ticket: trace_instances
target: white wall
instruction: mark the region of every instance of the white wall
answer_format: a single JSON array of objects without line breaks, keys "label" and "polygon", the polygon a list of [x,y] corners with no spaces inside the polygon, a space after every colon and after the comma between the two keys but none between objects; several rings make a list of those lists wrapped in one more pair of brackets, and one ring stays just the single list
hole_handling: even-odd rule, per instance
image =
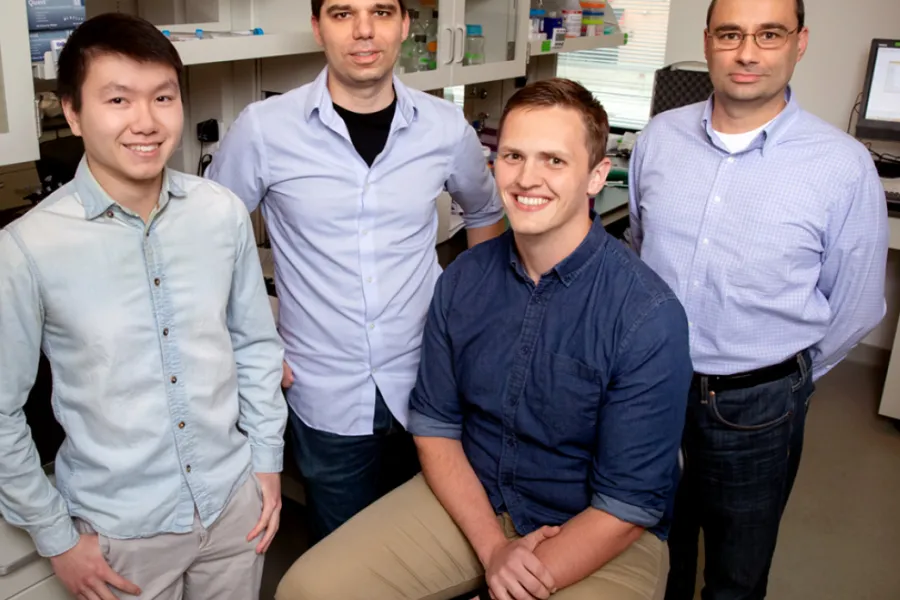
[{"label": "white wall", "polygon": [[[862,87],[871,39],[880,37],[900,39],[900,0],[855,0],[851,3],[844,0],[806,0],[807,24],[810,30],[810,44],[806,55],[796,69],[791,85],[803,108],[842,129],[846,129],[850,112]],[[704,60],[702,37],[709,0],[671,0],[671,6],[666,53],[666,64],[690,60]],[[890,251],[886,292],[888,304],[887,316],[882,324],[865,339],[864,343],[886,349],[892,346],[900,309],[900,252]],[[899,146],[882,146],[900,155]]]}]

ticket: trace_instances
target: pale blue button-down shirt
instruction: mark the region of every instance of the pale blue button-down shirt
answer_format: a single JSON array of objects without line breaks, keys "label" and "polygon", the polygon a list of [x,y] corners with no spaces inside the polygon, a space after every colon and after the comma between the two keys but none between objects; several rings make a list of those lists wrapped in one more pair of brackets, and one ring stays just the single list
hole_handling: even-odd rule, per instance
[{"label": "pale blue button-down shirt", "polygon": [[787,105],[746,150],[731,155],[711,127],[712,100],[663,113],[655,117],[637,140],[630,167],[631,224],[633,241],[645,261],[671,286],[685,307],[690,323],[691,353],[695,371],[711,374],[732,374],[776,364],[809,347],[816,379],[840,361],[883,317],[885,309],[884,289],[888,234],[885,194],[868,150],[858,141],[801,109],[789,90]]},{"label": "pale blue button-down shirt", "polygon": [[410,392],[415,382],[425,317],[440,270],[435,253],[437,222],[436,199],[445,187],[464,210],[467,227],[491,226],[502,218],[502,205],[475,134],[458,108],[445,101],[407,87],[394,79],[397,107],[386,146],[370,168],[356,152],[343,121],[335,111],[327,85],[327,69],[313,83],[247,107],[232,126],[207,175],[233,190],[252,211],[261,203],[275,258],[275,278],[279,301],[279,327],[296,381],[287,393],[291,407],[311,428],[346,435],[372,434],[376,383],[393,415],[405,426]]},{"label": "pale blue button-down shirt", "polygon": [[[0,233],[0,511],[6,520],[29,531],[41,555],[58,555],[74,546],[78,538],[70,517],[80,517],[111,538],[130,538],[192,531],[195,509],[204,525],[210,525],[250,472],[280,472],[287,407],[280,389],[282,350],[265,290],[248,212],[237,198],[217,184],[167,170],[158,206],[146,226],[138,215],[115,204],[99,186],[83,160],[75,179]],[[67,434],[56,460],[56,488],[45,478],[22,411],[35,377],[41,349],[49,359],[53,375],[53,411]]]}]

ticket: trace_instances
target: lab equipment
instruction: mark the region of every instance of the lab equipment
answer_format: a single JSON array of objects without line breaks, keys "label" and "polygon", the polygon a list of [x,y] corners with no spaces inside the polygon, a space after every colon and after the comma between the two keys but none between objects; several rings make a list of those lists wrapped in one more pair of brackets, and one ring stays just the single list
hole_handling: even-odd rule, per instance
[{"label": "lab equipment", "polygon": [[860,138],[879,140],[900,141],[900,39],[872,39],[870,51],[856,131],[856,136]]},{"label": "lab equipment", "polygon": [[595,0],[583,0],[579,3],[582,9],[582,19],[581,23],[582,29],[582,35],[591,37],[594,36],[603,35],[604,15],[606,6],[605,2],[599,2]]},{"label": "lab equipment", "polygon": [[485,42],[482,32],[482,26],[475,24],[466,24],[466,31],[464,65],[479,65],[484,64],[485,60],[484,54]]}]

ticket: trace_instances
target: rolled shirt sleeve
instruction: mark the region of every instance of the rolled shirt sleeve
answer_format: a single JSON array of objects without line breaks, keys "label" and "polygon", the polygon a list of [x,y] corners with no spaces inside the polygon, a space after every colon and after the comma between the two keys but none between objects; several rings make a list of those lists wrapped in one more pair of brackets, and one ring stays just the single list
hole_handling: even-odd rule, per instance
[{"label": "rolled shirt sleeve", "polygon": [[593,467],[590,479],[592,494],[591,505],[624,521],[647,528],[659,523],[675,487],[678,454],[681,443],[690,384],[693,372],[689,352],[689,337],[687,320],[681,305],[670,295],[654,305],[632,325],[619,347],[606,401],[602,408]]}]

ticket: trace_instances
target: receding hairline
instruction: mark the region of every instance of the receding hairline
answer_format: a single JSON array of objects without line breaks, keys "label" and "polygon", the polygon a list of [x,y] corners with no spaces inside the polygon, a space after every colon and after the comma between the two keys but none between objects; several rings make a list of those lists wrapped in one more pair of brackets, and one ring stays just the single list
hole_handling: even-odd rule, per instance
[{"label": "receding hairline", "polygon": [[[794,14],[798,22],[798,28],[801,29],[805,26],[805,9],[804,0],[793,0],[794,6]],[[707,11],[706,26],[708,30],[709,28],[714,10],[720,0],[711,0]]]}]

